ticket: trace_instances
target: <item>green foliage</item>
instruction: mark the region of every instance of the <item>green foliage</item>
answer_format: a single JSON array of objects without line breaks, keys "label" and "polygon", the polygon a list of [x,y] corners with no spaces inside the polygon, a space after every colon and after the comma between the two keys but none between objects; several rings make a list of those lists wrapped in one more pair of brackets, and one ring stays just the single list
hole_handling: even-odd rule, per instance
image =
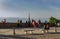
[{"label": "green foliage", "polygon": [[53,17],[50,17],[49,22],[50,23],[56,23],[57,19]]},{"label": "green foliage", "polygon": [[60,23],[60,20],[57,20],[58,23]]},{"label": "green foliage", "polygon": [[49,23],[60,23],[60,20],[57,19],[51,16],[49,20]]}]

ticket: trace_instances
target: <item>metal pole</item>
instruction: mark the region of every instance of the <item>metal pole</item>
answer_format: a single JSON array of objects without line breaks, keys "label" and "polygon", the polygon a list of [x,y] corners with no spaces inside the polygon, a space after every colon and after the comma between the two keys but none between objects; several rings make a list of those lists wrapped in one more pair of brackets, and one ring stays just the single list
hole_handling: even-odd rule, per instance
[{"label": "metal pole", "polygon": [[56,25],[55,27],[55,32],[57,32]]},{"label": "metal pole", "polygon": [[55,32],[57,32],[57,26],[56,28],[57,24],[56,22],[55,27]]},{"label": "metal pole", "polygon": [[15,35],[15,26],[13,29],[13,35]]}]

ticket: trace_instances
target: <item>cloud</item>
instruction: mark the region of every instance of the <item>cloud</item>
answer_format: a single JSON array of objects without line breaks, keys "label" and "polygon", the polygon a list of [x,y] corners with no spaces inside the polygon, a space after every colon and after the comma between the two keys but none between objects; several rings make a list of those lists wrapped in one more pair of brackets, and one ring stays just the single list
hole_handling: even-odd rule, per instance
[{"label": "cloud", "polygon": [[2,4],[3,0],[0,0],[0,7],[2,7]]},{"label": "cloud", "polygon": [[[35,17],[46,17],[55,16],[60,17],[58,15],[60,11],[59,12],[60,8],[60,0],[27,0],[29,1],[25,0],[27,1],[21,0],[0,0],[0,14],[1,12],[0,17],[2,16],[11,17],[27,17],[28,13],[31,12],[31,18],[32,16]],[[27,15],[26,16],[26,14],[27,14]]]}]

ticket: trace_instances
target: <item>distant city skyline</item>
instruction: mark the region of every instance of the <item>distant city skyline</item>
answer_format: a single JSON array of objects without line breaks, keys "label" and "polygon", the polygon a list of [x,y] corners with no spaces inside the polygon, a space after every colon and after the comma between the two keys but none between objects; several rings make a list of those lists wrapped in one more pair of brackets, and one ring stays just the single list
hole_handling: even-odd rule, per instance
[{"label": "distant city skyline", "polygon": [[60,18],[60,0],[0,0],[0,17],[16,17],[23,18],[27,18],[29,13],[30,13],[31,18],[48,18],[52,16],[58,18]]}]

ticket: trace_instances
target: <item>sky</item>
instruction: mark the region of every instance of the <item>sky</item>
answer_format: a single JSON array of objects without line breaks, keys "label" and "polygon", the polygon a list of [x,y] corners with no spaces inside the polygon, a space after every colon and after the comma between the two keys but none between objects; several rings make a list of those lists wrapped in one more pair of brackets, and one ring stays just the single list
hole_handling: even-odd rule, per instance
[{"label": "sky", "polygon": [[30,13],[30,17],[33,18],[48,18],[52,16],[58,18],[60,18],[60,0],[0,0],[0,17],[15,17],[24,18],[28,17],[29,12]]}]

